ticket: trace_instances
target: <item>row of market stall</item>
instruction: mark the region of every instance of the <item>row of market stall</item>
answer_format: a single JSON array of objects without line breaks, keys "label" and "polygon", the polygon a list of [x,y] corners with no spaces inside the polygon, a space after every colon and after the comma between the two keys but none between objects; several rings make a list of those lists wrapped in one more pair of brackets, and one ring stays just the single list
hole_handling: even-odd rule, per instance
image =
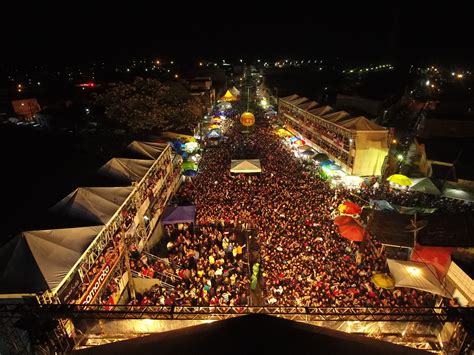
[{"label": "row of market stall", "polygon": [[0,277],[0,292],[4,298],[33,297],[48,291],[62,303],[78,303],[82,304],[97,302],[105,285],[111,277],[120,279],[118,287],[110,301],[116,304],[128,280],[121,267],[126,244],[133,243],[141,250],[147,242],[166,205],[167,201],[179,184],[181,159],[172,153],[171,148],[166,144],[149,142],[134,141],[125,150],[121,156],[110,160],[100,168],[90,181],[91,186],[78,188],[53,206],[43,222],[46,228],[23,232],[6,242],[0,250],[2,265]]}]

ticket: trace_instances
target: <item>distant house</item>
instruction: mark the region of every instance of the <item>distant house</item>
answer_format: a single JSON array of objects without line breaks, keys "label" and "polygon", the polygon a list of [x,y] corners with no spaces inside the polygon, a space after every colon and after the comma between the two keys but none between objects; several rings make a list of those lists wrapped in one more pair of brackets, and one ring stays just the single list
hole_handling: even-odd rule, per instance
[{"label": "distant house", "polygon": [[191,95],[196,96],[202,96],[206,103],[207,108],[210,108],[215,101],[215,91],[213,87],[213,83],[211,77],[195,77],[195,78],[187,80],[186,84],[188,89],[191,93]]},{"label": "distant house", "polygon": [[41,108],[36,98],[28,98],[30,99],[13,100],[12,103],[13,108],[15,113],[19,116],[27,120],[31,120],[35,114],[39,112]]}]

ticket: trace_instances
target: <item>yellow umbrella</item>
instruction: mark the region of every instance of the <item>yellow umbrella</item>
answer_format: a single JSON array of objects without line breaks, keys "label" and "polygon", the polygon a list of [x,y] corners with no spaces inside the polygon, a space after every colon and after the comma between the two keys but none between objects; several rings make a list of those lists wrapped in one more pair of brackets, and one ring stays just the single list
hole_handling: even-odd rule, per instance
[{"label": "yellow umbrella", "polygon": [[290,133],[286,130],[282,128],[280,128],[276,130],[276,132],[279,136],[284,137],[291,136],[291,133]]},{"label": "yellow umbrella", "polygon": [[390,289],[394,288],[395,284],[395,283],[392,277],[385,273],[381,273],[377,274],[374,274],[371,279],[372,282],[378,287],[386,289]]},{"label": "yellow umbrella", "polygon": [[411,179],[404,175],[398,174],[394,174],[387,178],[387,181],[397,184],[401,186],[411,186],[413,183]]},{"label": "yellow umbrella", "polygon": [[212,129],[220,128],[220,126],[215,124],[211,125],[210,124],[209,128]]}]

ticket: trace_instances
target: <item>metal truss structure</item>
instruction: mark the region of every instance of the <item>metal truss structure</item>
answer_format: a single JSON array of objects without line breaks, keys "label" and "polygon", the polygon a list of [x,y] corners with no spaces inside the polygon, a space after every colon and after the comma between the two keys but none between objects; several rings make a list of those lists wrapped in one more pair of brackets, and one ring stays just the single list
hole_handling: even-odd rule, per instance
[{"label": "metal truss structure", "polygon": [[378,322],[388,321],[405,322],[458,322],[474,324],[474,308],[453,308],[437,307],[433,308],[413,307],[314,307],[283,307],[261,306],[231,307],[232,306],[214,307],[149,306],[108,305],[109,310],[105,310],[103,305],[38,304],[0,304],[0,318],[45,319],[59,319],[64,318],[81,319],[224,319],[249,314],[264,314],[283,317],[296,320],[313,321],[355,321]]}]

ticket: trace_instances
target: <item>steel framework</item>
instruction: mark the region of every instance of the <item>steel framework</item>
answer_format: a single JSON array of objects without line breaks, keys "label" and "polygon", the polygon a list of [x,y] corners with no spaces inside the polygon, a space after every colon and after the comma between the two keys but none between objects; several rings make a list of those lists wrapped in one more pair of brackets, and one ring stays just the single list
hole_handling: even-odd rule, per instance
[{"label": "steel framework", "polygon": [[38,304],[0,304],[0,318],[47,319],[69,318],[78,319],[223,319],[248,314],[265,314],[309,321],[364,321],[434,322],[458,322],[474,324],[474,308],[455,308],[437,307],[431,308],[399,307],[395,308],[385,307],[281,307],[259,306],[233,307],[229,306],[219,307],[199,307],[108,305],[109,310],[105,310],[103,305]]}]

